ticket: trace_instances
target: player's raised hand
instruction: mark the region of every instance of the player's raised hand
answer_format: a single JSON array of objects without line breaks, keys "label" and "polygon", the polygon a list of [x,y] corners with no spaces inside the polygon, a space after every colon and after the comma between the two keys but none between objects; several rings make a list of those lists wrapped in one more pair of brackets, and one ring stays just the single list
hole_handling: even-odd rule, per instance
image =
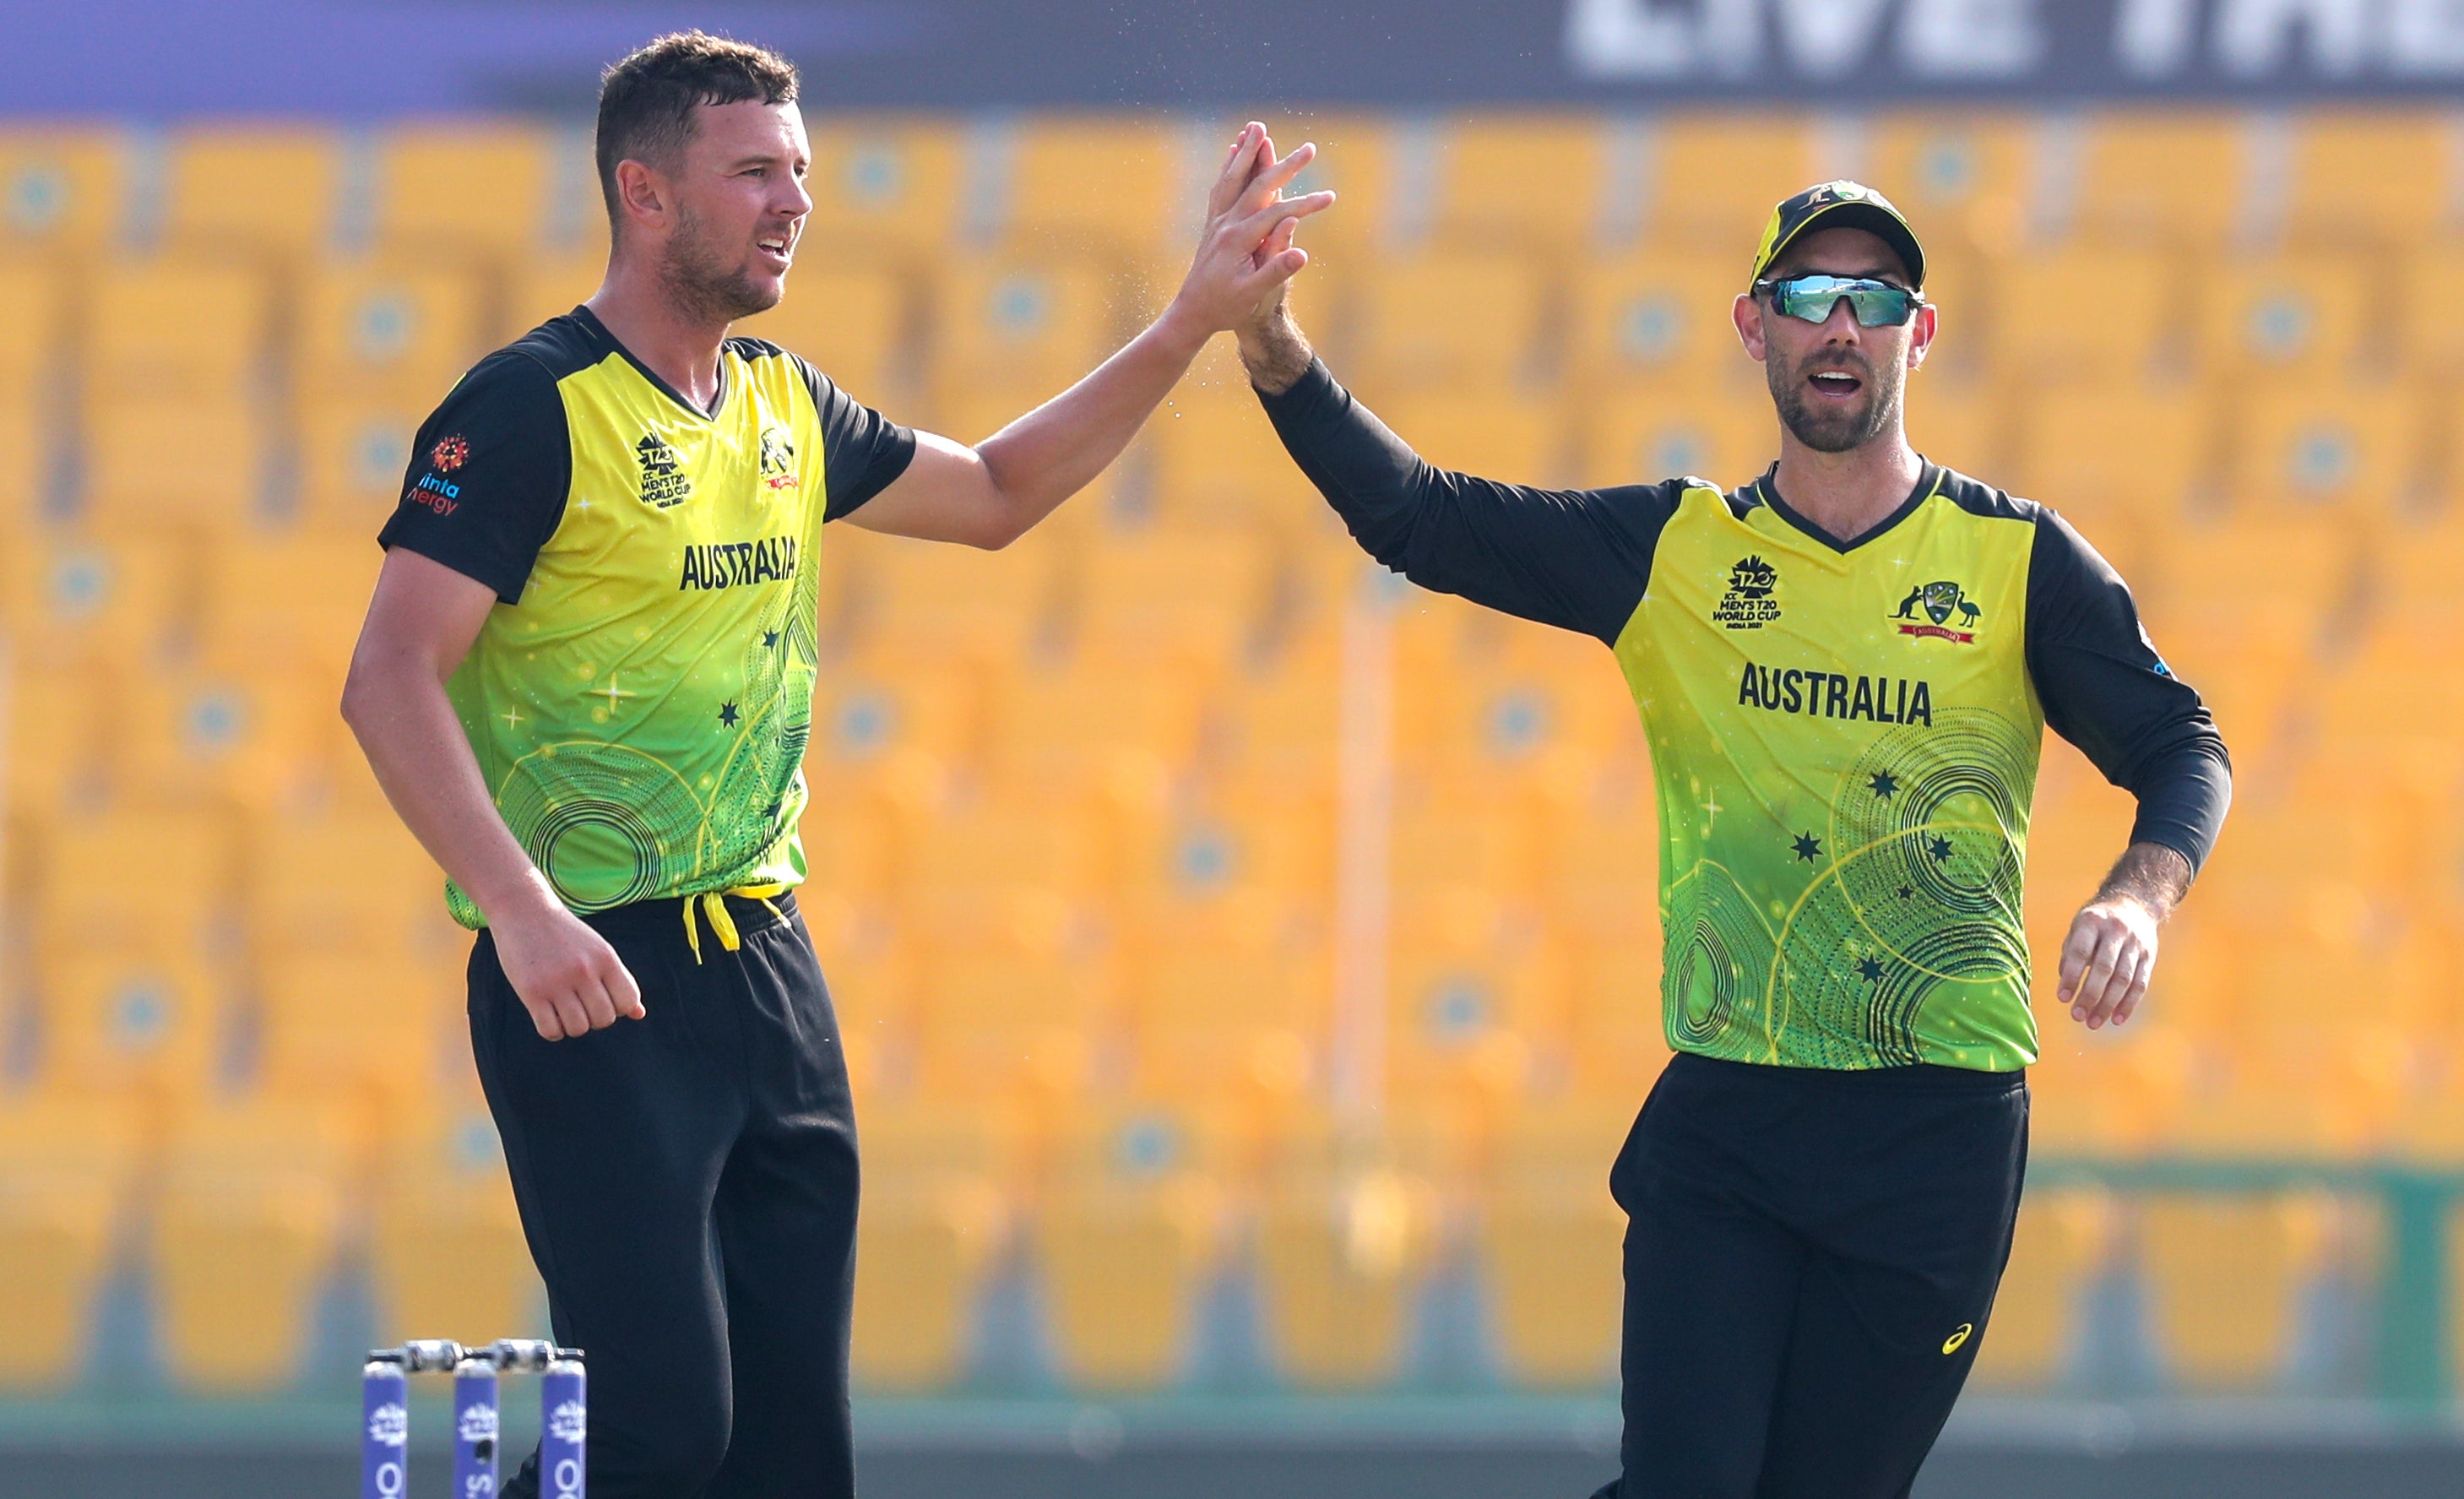
[{"label": "player's raised hand", "polygon": [[1206,221],[1190,272],[1174,301],[1209,333],[1237,328],[1276,305],[1288,279],[1308,263],[1308,254],[1291,243],[1300,220],[1333,204],[1334,194],[1327,190],[1286,199],[1281,192],[1315,155],[1314,143],[1305,143],[1279,160],[1264,124],[1253,121],[1243,127],[1209,194]]},{"label": "player's raised hand", "polygon": [[2087,904],[2076,916],[2061,949],[2057,998],[2069,1007],[2072,1018],[2092,1029],[2126,1023],[2146,993],[2157,956],[2159,916],[2143,902],[2129,894],[2108,894]]}]

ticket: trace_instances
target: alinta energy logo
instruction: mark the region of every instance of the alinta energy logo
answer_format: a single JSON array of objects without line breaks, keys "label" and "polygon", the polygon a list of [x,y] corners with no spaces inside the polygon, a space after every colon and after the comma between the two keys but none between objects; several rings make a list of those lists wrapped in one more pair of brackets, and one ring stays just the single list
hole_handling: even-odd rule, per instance
[{"label": "alinta energy logo", "polygon": [[1774,596],[1778,580],[1775,568],[1757,555],[1750,555],[1732,564],[1725,594],[1710,615],[1711,621],[1732,630],[1757,629],[1781,618],[1781,607]]},{"label": "alinta energy logo", "polygon": [[[1937,638],[1960,644],[1973,644],[1982,610],[1955,582],[1938,581],[1916,585],[1900,605],[1893,618],[1903,622],[1898,627],[1900,634],[1922,638]],[[1950,627],[1949,622],[1955,613],[1964,628]],[[1918,621],[1915,616],[1921,607],[1927,623]]]},{"label": "alinta energy logo", "polygon": [[671,508],[687,498],[691,491],[691,478],[683,473],[678,455],[656,433],[648,433],[639,440],[635,450],[642,472],[640,498],[646,503],[657,508]]},{"label": "alinta energy logo", "polygon": [[431,448],[430,465],[440,473],[454,473],[465,464],[469,455],[469,444],[461,434],[452,434],[442,438]]}]

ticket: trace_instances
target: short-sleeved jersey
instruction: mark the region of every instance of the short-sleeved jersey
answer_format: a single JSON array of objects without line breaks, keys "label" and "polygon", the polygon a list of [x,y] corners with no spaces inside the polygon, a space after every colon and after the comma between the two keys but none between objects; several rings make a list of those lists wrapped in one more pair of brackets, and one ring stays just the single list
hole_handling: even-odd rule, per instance
[{"label": "short-sleeved jersey", "polygon": [[[499,599],[447,690],[508,827],[574,911],[803,878],[798,822],[807,795],[801,765],[808,735],[816,655],[817,552],[825,520],[850,512],[904,472],[914,436],[852,401],[803,361],[755,339],[725,342],[715,408],[697,409],[626,350],[585,308],[550,321],[474,366],[418,432],[402,501],[380,536],[488,584]],[[449,908],[466,927],[485,924],[468,894],[449,885]]]},{"label": "short-sleeved jersey", "polygon": [[2022,896],[2030,812],[2043,730],[2049,722],[2141,801],[2136,834],[2202,863],[2229,800],[2230,765],[2207,710],[2153,650],[2122,581],[2055,513],[1930,464],[1900,510],[1847,546],[1790,510],[1770,475],[1729,494],[1695,478],[1593,491],[1535,490],[1437,470],[1421,462],[1319,367],[1265,405],[1287,445],[1372,555],[1424,585],[1599,638],[1616,651],[1652,749],[1660,815],[1663,1029],[1672,1047],[1729,1060],[1839,1069],[1927,1063],[1985,1070],[2015,1070],[2037,1056]]}]

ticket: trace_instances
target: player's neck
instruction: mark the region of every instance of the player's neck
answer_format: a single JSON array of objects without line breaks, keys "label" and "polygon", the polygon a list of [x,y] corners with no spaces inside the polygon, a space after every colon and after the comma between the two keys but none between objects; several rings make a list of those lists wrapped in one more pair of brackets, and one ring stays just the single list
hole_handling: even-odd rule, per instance
[{"label": "player's neck", "polygon": [[1840,542],[1850,542],[1866,534],[1904,504],[1923,472],[1923,462],[1905,440],[1903,430],[1896,428],[1851,451],[1826,453],[1804,445],[1783,427],[1780,454],[1773,481],[1787,506]]},{"label": "player's neck", "polygon": [[654,268],[636,258],[620,256],[612,261],[603,285],[586,305],[618,342],[680,395],[704,412],[710,410],[718,396],[720,348],[729,325],[723,321],[715,323],[688,315],[661,283]]}]

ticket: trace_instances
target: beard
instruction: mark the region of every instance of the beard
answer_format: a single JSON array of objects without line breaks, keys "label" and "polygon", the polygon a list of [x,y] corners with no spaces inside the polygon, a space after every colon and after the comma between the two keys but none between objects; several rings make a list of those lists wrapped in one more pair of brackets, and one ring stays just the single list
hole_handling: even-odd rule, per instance
[{"label": "beard", "polygon": [[[1842,452],[1859,448],[1884,432],[1899,410],[1903,395],[1904,368],[1895,361],[1880,370],[1861,358],[1812,359],[1786,372],[1767,361],[1766,377],[1781,422],[1804,446],[1820,452]],[[1815,407],[1806,396],[1806,381],[1814,372],[1825,369],[1843,369],[1860,379],[1863,403],[1846,408]]]},{"label": "beard", "polygon": [[757,282],[739,259],[732,265],[702,221],[690,209],[679,204],[677,231],[667,242],[659,270],[660,279],[673,304],[695,322],[728,323],[768,310],[780,300],[781,288]]}]

